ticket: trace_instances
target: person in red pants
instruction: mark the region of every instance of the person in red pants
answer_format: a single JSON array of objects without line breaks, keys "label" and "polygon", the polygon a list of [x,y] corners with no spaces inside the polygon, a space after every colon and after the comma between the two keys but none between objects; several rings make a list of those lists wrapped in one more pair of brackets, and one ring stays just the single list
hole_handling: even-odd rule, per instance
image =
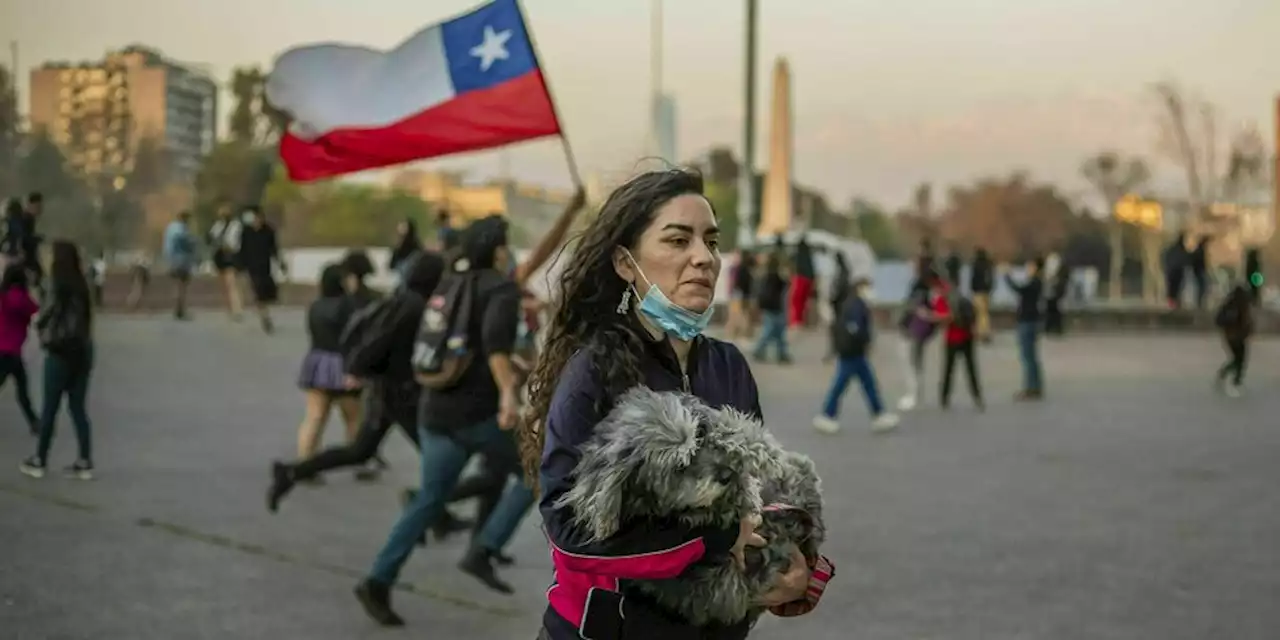
[{"label": "person in red pants", "polygon": [[795,251],[794,269],[789,296],[789,323],[791,327],[803,326],[806,320],[809,300],[812,296],[815,282],[815,270],[812,251],[805,238],[801,236],[797,243]]}]

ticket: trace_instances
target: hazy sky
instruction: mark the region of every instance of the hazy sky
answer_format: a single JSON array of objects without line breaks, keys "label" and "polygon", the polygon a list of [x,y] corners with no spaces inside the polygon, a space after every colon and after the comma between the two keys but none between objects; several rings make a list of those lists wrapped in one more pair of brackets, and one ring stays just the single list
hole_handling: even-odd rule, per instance
[{"label": "hazy sky", "polygon": [[[1075,193],[1084,190],[1076,171],[1083,157],[1104,147],[1153,156],[1155,105],[1144,89],[1151,82],[1169,78],[1218,104],[1226,132],[1252,119],[1268,140],[1274,139],[1271,109],[1280,84],[1280,3],[1273,0],[934,0],[760,0],[758,162],[764,165],[771,70],[776,56],[787,56],[792,66],[796,180],[824,189],[838,205],[857,193],[897,206],[908,201],[913,184],[928,180],[941,185],[1022,167]],[[107,50],[136,42],[153,46],[177,60],[204,63],[222,80],[234,64],[268,64],[277,52],[294,45],[335,40],[388,48],[421,27],[475,5],[469,0],[0,0],[0,41],[17,40],[23,70],[48,59],[97,59]],[[524,4],[571,141],[584,169],[615,177],[633,168],[645,149],[648,111],[650,0],[524,0]],[[744,3],[740,0],[666,0],[666,85],[679,101],[679,151],[685,159],[723,142],[740,148]],[[559,142],[545,141],[513,147],[505,157],[514,176],[547,184],[568,184]],[[470,169],[478,179],[498,172],[499,153],[481,153],[449,160],[445,165]]]}]

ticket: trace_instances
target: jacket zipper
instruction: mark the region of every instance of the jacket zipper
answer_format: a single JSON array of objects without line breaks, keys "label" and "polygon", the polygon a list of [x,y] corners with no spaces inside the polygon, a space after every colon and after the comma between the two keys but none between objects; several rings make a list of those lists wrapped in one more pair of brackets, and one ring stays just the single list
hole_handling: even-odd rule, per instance
[{"label": "jacket zipper", "polygon": [[691,393],[691,386],[688,374],[682,371],[682,375],[683,391],[686,393]]}]

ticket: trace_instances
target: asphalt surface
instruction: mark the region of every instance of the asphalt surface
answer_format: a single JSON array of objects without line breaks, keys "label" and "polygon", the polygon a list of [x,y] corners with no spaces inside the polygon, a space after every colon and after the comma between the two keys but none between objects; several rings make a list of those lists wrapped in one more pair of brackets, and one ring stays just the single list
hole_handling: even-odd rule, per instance
[{"label": "asphalt surface", "polygon": [[[1215,394],[1208,383],[1223,349],[1206,337],[1070,337],[1045,347],[1049,399],[1040,405],[1013,404],[1017,363],[1009,336],[980,352],[990,404],[985,415],[971,410],[961,384],[949,414],[936,408],[936,393],[891,436],[873,436],[856,389],[847,396],[844,433],[820,436],[808,424],[829,382],[817,339],[800,340],[797,366],[756,366],[769,424],[785,444],[814,456],[824,477],[830,535],[825,551],[837,562],[838,576],[818,610],[803,618],[763,621],[753,638],[835,639],[1272,640],[1280,635],[1280,410],[1280,342],[1256,343],[1247,397],[1233,401]],[[91,392],[98,479],[85,484],[52,476],[38,481],[19,475],[16,464],[35,446],[22,427],[10,386],[0,391],[0,448],[8,461],[0,473],[0,638],[28,640],[123,640],[443,638],[533,639],[551,572],[545,546],[532,518],[511,547],[519,563],[503,574],[518,587],[515,596],[495,595],[455,569],[463,541],[435,544],[412,557],[394,601],[411,626],[404,630],[380,630],[366,619],[350,594],[396,518],[398,489],[415,481],[416,463],[404,438],[393,436],[384,449],[394,468],[379,484],[358,484],[349,473],[333,473],[324,487],[297,489],[277,515],[266,514],[262,498],[270,458],[291,455],[303,400],[293,384],[305,341],[299,312],[282,313],[275,337],[208,312],[183,325],[162,317],[106,318],[99,325],[98,359]],[[882,385],[894,396],[901,387],[887,342],[876,349]],[[71,463],[75,439],[64,417],[55,440],[52,465]],[[335,418],[326,437],[331,442],[342,436]]]}]

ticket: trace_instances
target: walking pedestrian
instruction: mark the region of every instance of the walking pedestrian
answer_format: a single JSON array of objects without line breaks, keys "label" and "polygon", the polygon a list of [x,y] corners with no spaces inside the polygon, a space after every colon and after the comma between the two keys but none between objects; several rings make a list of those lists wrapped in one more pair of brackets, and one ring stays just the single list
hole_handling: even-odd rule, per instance
[{"label": "walking pedestrian", "polygon": [[11,376],[14,382],[16,400],[31,434],[39,434],[38,420],[31,401],[28,376],[23,357],[22,350],[28,334],[32,318],[40,308],[29,292],[27,270],[21,263],[13,262],[5,265],[0,282],[0,389]]},{"label": "walking pedestrian", "polygon": [[936,288],[942,277],[933,269],[921,264],[922,273],[917,279],[919,286],[914,287],[906,302],[904,312],[899,324],[901,331],[901,338],[899,344],[899,354],[902,362],[907,389],[906,394],[899,400],[898,407],[900,411],[912,411],[919,403],[921,382],[924,376],[926,348],[937,329],[937,324],[933,319],[931,311]]},{"label": "walking pedestrian", "polygon": [[990,308],[990,296],[995,284],[993,262],[984,248],[978,247],[975,252],[970,274],[970,290],[975,312],[975,323],[974,330],[975,338],[986,343],[991,341]]},{"label": "walking pedestrian", "polygon": [[780,364],[790,364],[791,360],[787,340],[787,314],[786,297],[789,285],[789,279],[780,253],[776,251],[768,256],[764,272],[759,284],[756,301],[762,315],[761,331],[752,354],[756,361],[765,361],[770,347],[775,349],[777,359]]},{"label": "walking pedestrian", "polygon": [[186,306],[188,288],[196,262],[196,239],[189,226],[191,216],[189,212],[183,211],[165,228],[163,246],[163,255],[167,262],[170,276],[176,282],[176,295],[174,303],[174,317],[178,320],[188,320]]},{"label": "walking pedestrian", "polygon": [[794,270],[789,293],[789,327],[804,327],[808,316],[808,308],[815,288],[816,274],[813,251],[803,233],[796,243],[793,266]]},{"label": "walking pedestrian", "polygon": [[985,409],[982,393],[974,344],[974,326],[976,313],[973,303],[958,290],[944,282],[938,282],[933,309],[933,321],[945,324],[944,337],[945,352],[940,393],[940,405],[944,410],[949,408],[954,368],[957,359],[963,359],[970,393],[975,407],[980,411]]},{"label": "walking pedestrian", "polygon": [[37,319],[40,340],[46,352],[43,368],[42,405],[40,431],[36,453],[21,463],[20,470],[25,474],[39,479],[44,476],[58,412],[65,396],[74,426],[78,448],[78,459],[64,471],[70,477],[83,480],[92,479],[94,468],[91,445],[91,426],[87,411],[87,398],[94,357],[92,333],[93,309],[90,291],[76,245],[59,239],[53,243],[48,298]]},{"label": "walking pedestrian", "polygon": [[749,249],[741,249],[738,255],[738,261],[731,274],[731,296],[729,306],[729,316],[725,327],[726,337],[732,341],[747,339],[751,336],[751,308],[753,304],[756,283],[753,272],[755,268],[754,257]]},{"label": "walking pedestrian", "polygon": [[851,287],[848,294],[839,297],[841,304],[837,309],[831,327],[832,350],[837,356],[835,372],[821,412],[813,421],[814,428],[825,433],[837,433],[841,427],[838,418],[841,400],[850,382],[856,378],[861,387],[868,410],[872,418],[872,432],[883,433],[896,428],[899,420],[895,414],[885,412],[874,371],[868,356],[873,340],[872,313],[865,299],[870,289],[870,281],[860,277]]},{"label": "walking pedestrian", "polygon": [[1065,320],[1061,304],[1066,296],[1070,280],[1069,269],[1058,254],[1052,252],[1046,260],[1043,280],[1045,284],[1044,309],[1044,333],[1048,336],[1060,337],[1064,333],[1065,327]]},{"label": "walking pedestrian", "polygon": [[[526,474],[538,478],[541,496],[540,508],[555,570],[538,634],[545,640],[588,638],[709,638],[741,640],[750,633],[755,617],[728,625],[702,626],[659,609],[650,602],[624,592],[629,579],[674,576],[693,563],[741,562],[746,548],[764,545],[752,515],[724,526],[694,528],[678,520],[641,519],[625,522],[622,530],[603,540],[584,534],[573,512],[557,503],[575,484],[574,468],[597,425],[623,392],[641,384],[658,391],[681,391],[695,395],[713,407],[728,407],[755,417],[761,415],[756,384],[746,360],[734,345],[702,335],[710,319],[720,261],[718,250],[719,230],[698,176],[676,170],[643,173],[616,189],[586,232],[560,282],[555,313],[549,324],[545,350],[530,381],[530,408],[519,431]],[[815,603],[825,587],[824,571],[795,562],[779,573],[775,589],[763,598],[761,605],[779,607],[809,598]],[[638,496],[618,495],[612,498],[624,503]]]},{"label": "walking pedestrian", "polygon": [[248,276],[263,330],[269,334],[274,332],[274,326],[269,309],[279,300],[279,291],[274,272],[278,269],[283,275],[287,275],[287,266],[280,258],[277,236],[274,227],[266,221],[260,209],[256,206],[250,206],[245,210],[249,221],[242,229],[237,263],[242,267]]},{"label": "walking pedestrian", "polygon": [[1042,316],[1041,307],[1044,286],[1040,273],[1044,262],[1038,258],[1028,260],[1025,266],[1025,275],[1022,282],[1018,282],[1009,274],[1005,273],[1005,280],[1017,297],[1015,316],[1019,355],[1023,372],[1022,388],[1015,396],[1015,400],[1039,400],[1043,398],[1043,376],[1039,352],[1039,335]]},{"label": "walking pedestrian", "polygon": [[1242,395],[1242,384],[1247,362],[1248,350],[1248,343],[1254,328],[1252,292],[1246,284],[1234,286],[1216,314],[1216,323],[1221,332],[1230,357],[1228,361],[1218,370],[1214,384],[1229,397],[1236,398]]},{"label": "walking pedestrian", "polygon": [[241,319],[242,305],[240,288],[238,256],[243,225],[241,220],[233,214],[235,210],[228,204],[223,204],[218,207],[217,218],[206,236],[206,243],[212,251],[212,261],[229,314],[233,321],[237,322]]}]

